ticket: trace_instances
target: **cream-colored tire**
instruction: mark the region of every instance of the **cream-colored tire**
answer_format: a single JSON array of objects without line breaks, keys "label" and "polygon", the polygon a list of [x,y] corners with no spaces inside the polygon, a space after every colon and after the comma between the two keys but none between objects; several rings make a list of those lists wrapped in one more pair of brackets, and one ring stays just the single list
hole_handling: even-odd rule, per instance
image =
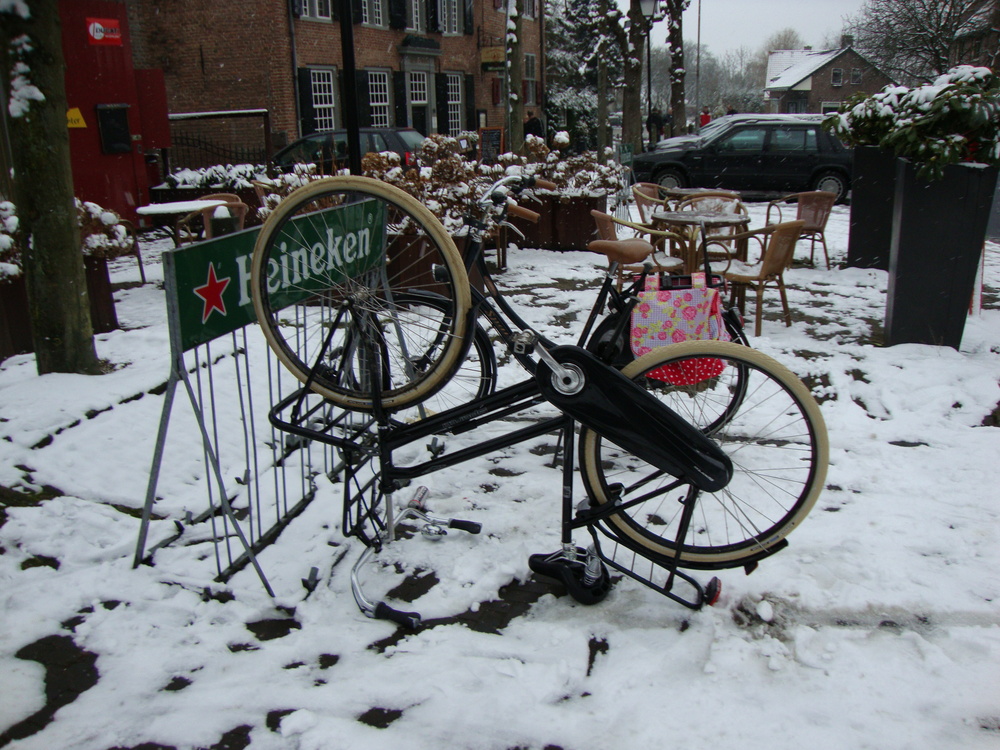
[{"label": "cream-colored tire", "polygon": [[[803,383],[783,365],[754,349],[727,342],[693,341],[658,348],[634,361],[621,371],[715,440],[733,461],[734,473],[729,485],[715,493],[696,493],[692,524],[681,544],[679,562],[682,567],[713,569],[741,566],[765,556],[808,515],[823,488],[828,464],[828,437],[820,408]],[[605,527],[628,544],[643,547],[655,555],[675,558],[679,523],[688,487],[585,428],[580,437],[581,472],[593,506],[620,503],[623,509],[606,517]],[[697,371],[712,376],[690,383]]]},{"label": "cream-colored tire", "polygon": [[[443,386],[458,367],[465,349],[471,301],[467,274],[455,244],[438,219],[415,198],[387,183],[360,176],[339,176],[309,182],[286,197],[266,219],[256,243],[251,266],[251,292],[255,311],[268,343],[284,366],[301,382],[346,410],[371,410],[376,399],[390,412],[428,398]],[[435,304],[424,306],[412,304],[422,294]],[[396,305],[397,295],[406,295],[407,305]]]}]

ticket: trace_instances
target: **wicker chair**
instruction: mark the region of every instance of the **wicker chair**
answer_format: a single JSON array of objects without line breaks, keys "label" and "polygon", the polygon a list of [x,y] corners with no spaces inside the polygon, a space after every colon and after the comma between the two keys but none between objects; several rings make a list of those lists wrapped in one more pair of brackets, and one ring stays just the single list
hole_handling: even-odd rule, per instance
[{"label": "wicker chair", "polygon": [[[203,221],[203,210],[198,210],[189,213],[177,220],[175,226],[175,237],[178,245],[187,242],[194,242],[205,238],[205,227]],[[217,193],[198,197],[198,200],[218,200],[230,203],[240,203],[241,199],[238,195],[229,193]]]},{"label": "wicker chair", "polygon": [[[674,242],[683,242],[682,238],[671,232],[651,229],[643,225],[618,219],[602,212],[590,210],[596,222],[598,235],[601,241],[619,241],[623,239],[618,237],[618,228],[623,227],[631,230],[649,245],[649,256],[640,264],[619,263],[617,274],[617,290],[621,289],[624,283],[625,274],[633,274],[642,272],[646,263],[651,264],[655,272],[681,273],[683,269],[683,259],[669,255],[662,250],[667,241]],[[646,235],[648,240],[641,236]]]},{"label": "wicker chair", "polygon": [[768,283],[774,283],[780,295],[786,326],[791,326],[791,316],[783,276],[785,269],[790,265],[795,247],[805,223],[801,221],[792,221],[760,228],[736,235],[731,239],[748,239],[752,237],[762,241],[763,249],[761,260],[753,265],[734,260],[724,274],[727,281],[733,285],[731,302],[744,311],[746,289],[752,286],[756,288],[755,336],[760,336],[762,324],[763,292]]},{"label": "wicker chair", "polygon": [[632,191],[639,214],[641,222],[646,225],[652,225],[652,212],[660,210],[672,210],[674,201],[662,195],[660,188],[656,183],[637,183],[632,186]]},{"label": "wicker chair", "polygon": [[235,201],[212,207],[201,209],[202,221],[204,228],[204,238],[207,239],[241,230],[244,228],[246,216],[249,209],[248,205],[240,201]]},{"label": "wicker chair", "polygon": [[[677,211],[689,211],[730,214],[748,217],[748,211],[737,194],[727,191],[706,191],[683,200],[677,207]],[[746,258],[746,241],[726,240],[725,235],[735,235],[739,233],[738,228],[734,227],[714,236],[712,244],[713,249],[708,252],[710,261],[727,263],[739,258]]]},{"label": "wicker chair", "polygon": [[132,246],[131,253],[135,256],[137,261],[142,285],[146,283],[146,277],[142,261],[138,237],[138,233],[135,226],[132,222],[123,219],[118,222],[123,227],[130,237]]},{"label": "wicker chair", "polygon": [[805,222],[800,239],[811,239],[810,256],[810,264],[815,265],[814,257],[816,241],[819,240],[822,246],[826,263],[827,269],[831,268],[825,236],[825,227],[838,197],[835,193],[824,191],[808,191],[789,195],[769,203],[767,208],[766,223],[771,224],[771,210],[776,208],[777,216],[775,223],[779,223],[783,220],[781,204],[792,202],[797,204],[796,220],[800,220]]}]

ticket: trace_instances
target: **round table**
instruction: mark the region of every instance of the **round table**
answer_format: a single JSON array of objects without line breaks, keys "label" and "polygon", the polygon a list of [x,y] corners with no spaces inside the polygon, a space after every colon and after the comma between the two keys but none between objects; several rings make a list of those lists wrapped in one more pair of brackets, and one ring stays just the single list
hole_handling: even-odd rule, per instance
[{"label": "round table", "polygon": [[[654,228],[670,230],[688,239],[686,247],[679,248],[684,263],[685,273],[692,273],[698,270],[698,245],[702,233],[711,234],[711,230],[726,228],[734,228],[738,233],[748,229],[749,217],[743,214],[710,212],[680,211],[657,211],[652,214]],[[735,258],[746,261],[746,241],[736,243]]]}]

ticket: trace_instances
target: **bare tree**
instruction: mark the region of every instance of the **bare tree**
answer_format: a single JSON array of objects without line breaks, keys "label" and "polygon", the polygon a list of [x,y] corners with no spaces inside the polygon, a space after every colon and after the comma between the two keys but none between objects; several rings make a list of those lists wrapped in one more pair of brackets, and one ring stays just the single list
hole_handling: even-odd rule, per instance
[{"label": "bare tree", "polygon": [[950,66],[949,53],[958,35],[984,6],[984,0],[867,0],[858,15],[848,20],[848,26],[855,39],[855,48],[874,62],[889,76],[908,84],[930,81],[947,71]]},{"label": "bare tree", "polygon": [[32,0],[28,2],[0,4],[0,81],[8,98],[9,131],[13,146],[14,197],[22,240],[22,262],[28,295],[38,374],[53,372],[98,373],[99,365],[94,344],[71,172],[61,33],[57,0]]},{"label": "bare tree", "polygon": [[687,117],[686,109],[684,45],[682,19],[683,11],[687,9],[690,4],[690,0],[665,0],[669,25],[668,44],[671,60],[671,92],[672,134],[679,135],[686,132]]}]

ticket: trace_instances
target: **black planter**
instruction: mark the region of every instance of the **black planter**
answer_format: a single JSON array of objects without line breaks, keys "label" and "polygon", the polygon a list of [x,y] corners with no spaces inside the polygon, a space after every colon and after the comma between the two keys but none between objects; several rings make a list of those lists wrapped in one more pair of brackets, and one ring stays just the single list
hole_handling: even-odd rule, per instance
[{"label": "black planter", "polygon": [[851,203],[847,267],[870,268],[888,271],[891,241],[896,175],[896,157],[875,146],[854,147],[851,192]]},{"label": "black planter", "polygon": [[997,168],[965,165],[947,166],[942,179],[931,181],[917,178],[915,166],[900,158],[897,162],[885,328],[886,345],[916,343],[960,347],[983,247],[997,179]]}]

